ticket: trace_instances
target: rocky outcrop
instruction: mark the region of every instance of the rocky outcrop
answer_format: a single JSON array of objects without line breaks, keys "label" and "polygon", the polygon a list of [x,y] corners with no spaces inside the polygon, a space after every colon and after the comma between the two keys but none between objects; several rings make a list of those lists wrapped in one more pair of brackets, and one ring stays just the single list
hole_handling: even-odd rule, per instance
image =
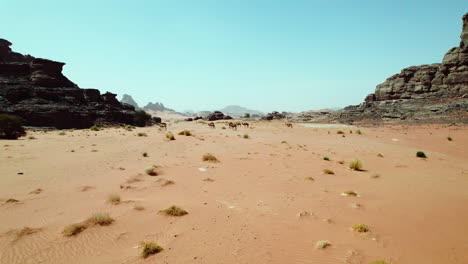
[{"label": "rocky outcrop", "polygon": [[61,128],[86,128],[92,126],[96,120],[115,123],[132,123],[135,110],[133,106],[121,103],[116,99],[116,95],[108,92],[101,95],[97,89],[81,89],[62,74],[63,63],[20,54],[12,51],[10,42],[0,38],[0,113],[6,113],[20,116],[25,119],[27,125],[34,126],[45,126]]},{"label": "rocky outcrop", "polygon": [[285,112],[280,113],[276,111],[271,112],[273,113],[269,113],[262,117],[261,119],[263,120],[267,120],[269,121],[279,119],[283,119],[287,117],[287,113]]},{"label": "rocky outcrop", "polygon": [[429,65],[413,66],[405,69],[389,78],[383,83],[376,87],[375,93],[368,95],[363,103],[359,105],[346,107],[334,117],[338,120],[344,122],[374,119],[391,120],[426,120],[431,121],[444,120],[451,121],[458,120],[464,122],[468,122],[468,13],[463,16],[463,27],[460,46],[450,49],[443,58],[442,62]]},{"label": "rocky outcrop", "polygon": [[231,116],[223,114],[222,112],[218,111],[214,111],[213,113],[209,114],[205,117],[206,120],[211,121],[221,120],[225,120],[234,119]]},{"label": "rocky outcrop", "polygon": [[307,111],[299,113],[295,113],[287,115],[287,119],[292,122],[326,122],[331,118],[335,111],[327,109],[322,109],[324,110],[315,110]]},{"label": "rocky outcrop", "polygon": [[142,108],[147,111],[171,111],[175,112],[175,110],[168,108],[165,107],[162,103],[156,102],[154,103],[148,102],[148,104]]}]

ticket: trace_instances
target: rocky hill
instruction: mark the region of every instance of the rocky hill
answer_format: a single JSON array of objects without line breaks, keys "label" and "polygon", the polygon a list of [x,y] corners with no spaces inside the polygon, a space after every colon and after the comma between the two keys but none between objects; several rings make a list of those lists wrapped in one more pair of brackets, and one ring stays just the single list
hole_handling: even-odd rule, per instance
[{"label": "rocky hill", "polygon": [[128,94],[124,94],[121,100],[119,101],[122,103],[128,104],[134,106],[136,110],[141,110],[141,109],[138,105],[136,101],[129,95]]},{"label": "rocky hill", "polygon": [[121,103],[116,99],[116,95],[108,92],[101,95],[98,89],[81,89],[62,74],[63,63],[45,59],[35,58],[29,55],[24,55],[12,51],[10,42],[4,39],[0,39],[0,113],[6,113],[20,116],[25,119],[27,125],[34,126],[44,126],[60,128],[86,128],[92,126],[96,121],[116,123],[132,123],[135,111],[133,106]]},{"label": "rocky hill", "polygon": [[251,115],[262,115],[264,114],[260,111],[250,109],[237,105],[229,105],[220,110],[221,112],[234,116],[241,117],[245,115],[247,113]]},{"label": "rocky hill", "polygon": [[463,26],[460,45],[449,50],[444,57],[442,62],[429,65],[413,66],[405,69],[389,78],[383,83],[377,86],[374,93],[367,96],[362,104],[355,106],[349,106],[336,113],[335,119],[342,122],[373,120],[401,120],[446,121],[450,122],[455,121],[468,122],[468,13],[463,16]]}]

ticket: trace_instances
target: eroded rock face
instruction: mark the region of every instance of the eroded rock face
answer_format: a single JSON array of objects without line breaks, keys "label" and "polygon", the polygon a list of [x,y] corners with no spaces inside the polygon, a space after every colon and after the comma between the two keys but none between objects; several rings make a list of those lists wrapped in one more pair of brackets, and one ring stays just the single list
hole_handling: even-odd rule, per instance
[{"label": "eroded rock face", "polygon": [[227,120],[234,119],[231,116],[223,114],[222,112],[218,111],[214,111],[214,112],[208,115],[207,115],[205,119],[209,121],[223,120]]},{"label": "eroded rock face", "polygon": [[369,119],[392,119],[403,120],[412,119],[416,120],[457,119],[463,122],[468,122],[468,14],[464,14],[463,19],[463,27],[460,46],[450,49],[443,58],[442,63],[428,65],[414,66],[404,69],[399,73],[389,78],[383,83],[377,86],[374,94],[368,95],[363,103],[357,106],[350,106],[337,113],[336,118],[340,121],[345,122]]},{"label": "eroded rock face", "polygon": [[134,106],[119,103],[115,97],[116,95],[108,92],[102,95],[95,89],[81,89],[62,74],[64,63],[43,59],[35,58],[31,56],[13,52],[10,47],[12,43],[0,38],[0,113],[5,113],[17,115],[23,117],[29,126],[48,126],[60,128],[86,128],[92,126],[97,119],[108,122],[123,123],[133,123]]},{"label": "eroded rock face", "polygon": [[282,112],[284,113],[280,113],[276,111],[271,112],[273,113],[269,113],[262,117],[261,119],[264,120],[269,120],[269,121],[273,120],[282,119],[286,118],[287,114],[288,113]]}]

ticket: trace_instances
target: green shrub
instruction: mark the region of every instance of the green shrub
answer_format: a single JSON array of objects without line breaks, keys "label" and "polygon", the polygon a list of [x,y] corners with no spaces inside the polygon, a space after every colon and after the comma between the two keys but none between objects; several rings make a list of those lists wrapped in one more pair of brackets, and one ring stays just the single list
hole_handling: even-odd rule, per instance
[{"label": "green shrub", "polygon": [[24,120],[21,118],[17,116],[5,114],[0,114],[0,138],[9,139],[16,139],[18,138],[26,135],[25,129],[23,128]]},{"label": "green shrub", "polygon": [[452,137],[448,136],[447,139],[448,141],[452,141],[453,140]]},{"label": "green shrub", "polygon": [[141,248],[141,252],[140,255],[144,258],[146,258],[150,256],[151,255],[156,254],[162,251],[164,249],[157,244],[153,242],[149,242],[141,241],[139,243],[139,248]]},{"label": "green shrub", "polygon": [[362,134],[361,130],[356,130],[357,135],[358,134]]},{"label": "green shrub", "polygon": [[245,139],[249,139],[250,138],[248,134],[244,134],[243,137]]},{"label": "green shrub", "polygon": [[100,131],[101,129],[101,128],[95,125],[94,124],[91,128],[90,126],[90,130],[93,131]]},{"label": "green shrub", "polygon": [[148,153],[147,152],[143,152],[145,153],[142,153],[143,158],[144,157],[148,157]]},{"label": "green shrub", "polygon": [[133,124],[136,126],[142,127],[146,126],[147,123],[150,119],[151,121],[151,115],[147,114],[144,110],[139,110],[134,113],[133,120]]},{"label": "green shrub", "polygon": [[416,154],[417,157],[422,158],[427,158],[427,157],[424,152],[420,151],[419,150]]},{"label": "green shrub", "polygon": [[323,160],[330,161],[330,158],[328,157],[323,157]]}]

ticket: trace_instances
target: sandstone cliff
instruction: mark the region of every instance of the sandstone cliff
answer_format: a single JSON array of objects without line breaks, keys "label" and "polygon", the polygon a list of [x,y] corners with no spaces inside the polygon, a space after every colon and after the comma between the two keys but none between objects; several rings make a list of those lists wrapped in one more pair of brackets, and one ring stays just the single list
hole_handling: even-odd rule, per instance
[{"label": "sandstone cliff", "polygon": [[367,120],[415,120],[438,121],[455,121],[468,122],[468,13],[463,16],[463,27],[460,46],[450,49],[443,58],[442,62],[429,65],[413,66],[405,69],[389,78],[383,83],[377,86],[375,92],[367,96],[362,104],[355,106],[349,106],[340,111],[335,115],[335,119],[344,122]]},{"label": "sandstone cliff", "polygon": [[62,74],[63,63],[34,57],[14,52],[10,49],[11,44],[8,40],[0,39],[0,113],[5,113],[17,115],[23,117],[29,126],[48,126],[60,128],[86,128],[91,126],[97,121],[124,123],[132,123],[135,110],[133,106],[122,104],[115,98],[116,95],[108,92],[101,95],[97,89],[81,89]]}]

